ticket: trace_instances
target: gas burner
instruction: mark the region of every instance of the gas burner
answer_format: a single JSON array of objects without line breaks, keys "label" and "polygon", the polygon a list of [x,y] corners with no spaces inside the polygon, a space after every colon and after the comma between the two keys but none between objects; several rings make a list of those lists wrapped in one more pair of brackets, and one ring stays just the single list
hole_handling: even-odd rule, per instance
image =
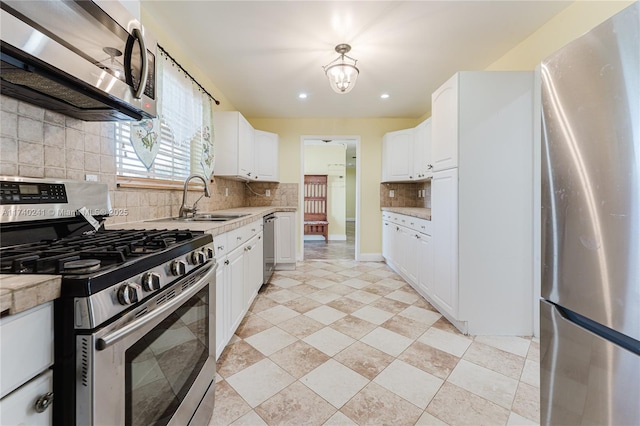
[{"label": "gas burner", "polygon": [[64,263],[63,267],[65,272],[71,274],[83,274],[92,272],[96,271],[100,269],[101,261],[97,259],[78,259],[80,260],[75,260]]}]

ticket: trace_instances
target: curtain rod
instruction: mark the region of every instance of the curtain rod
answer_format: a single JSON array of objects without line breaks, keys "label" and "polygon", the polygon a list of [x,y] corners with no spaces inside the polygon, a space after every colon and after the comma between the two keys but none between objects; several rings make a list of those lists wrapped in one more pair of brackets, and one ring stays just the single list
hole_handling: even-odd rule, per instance
[{"label": "curtain rod", "polygon": [[214,101],[216,105],[220,105],[220,101],[216,99],[201,85],[169,54],[162,46],[158,45],[158,49],[163,53],[179,67],[191,80],[194,83],[205,93]]}]

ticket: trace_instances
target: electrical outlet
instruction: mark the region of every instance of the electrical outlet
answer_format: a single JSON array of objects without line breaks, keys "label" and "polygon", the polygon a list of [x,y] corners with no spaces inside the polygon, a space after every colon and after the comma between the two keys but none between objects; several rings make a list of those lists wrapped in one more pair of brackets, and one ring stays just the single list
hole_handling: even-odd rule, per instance
[{"label": "electrical outlet", "polygon": [[389,190],[389,196],[390,198],[394,198],[395,196],[395,191],[393,190]]},{"label": "electrical outlet", "polygon": [[98,181],[98,176],[96,175],[90,174],[86,174],[85,177],[85,181],[96,182]]},{"label": "electrical outlet", "polygon": [[268,189],[265,190],[265,195],[266,197],[270,197],[271,195],[271,191]]},{"label": "electrical outlet", "polygon": [[421,198],[422,190],[418,190],[417,197],[420,198]]},{"label": "electrical outlet", "polygon": [[229,194],[229,189],[227,188],[225,188],[224,194],[225,192],[225,196],[226,198]]}]

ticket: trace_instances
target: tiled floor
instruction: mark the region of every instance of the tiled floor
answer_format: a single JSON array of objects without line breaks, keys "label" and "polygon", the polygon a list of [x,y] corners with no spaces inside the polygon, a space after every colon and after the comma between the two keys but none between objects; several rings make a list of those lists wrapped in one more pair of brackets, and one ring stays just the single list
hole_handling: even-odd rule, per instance
[{"label": "tiled floor", "polygon": [[304,256],[305,260],[310,260],[345,259],[355,259],[355,222],[349,221],[351,222],[346,222],[346,241],[331,240],[327,242],[323,240],[313,240],[304,242]]},{"label": "tiled floor", "polygon": [[539,345],[537,339],[511,337],[463,336],[407,284],[383,263],[342,260],[300,262],[296,271],[283,271],[275,273],[270,284],[264,286],[232,340],[218,361],[216,402],[211,425],[443,425],[535,425],[539,418]]}]

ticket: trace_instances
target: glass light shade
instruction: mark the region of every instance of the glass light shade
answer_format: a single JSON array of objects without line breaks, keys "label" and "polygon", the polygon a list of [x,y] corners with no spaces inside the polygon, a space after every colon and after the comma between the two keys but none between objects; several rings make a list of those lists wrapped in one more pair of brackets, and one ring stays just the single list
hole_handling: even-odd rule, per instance
[{"label": "glass light shade", "polygon": [[358,68],[351,64],[346,63],[341,57],[341,62],[328,66],[325,71],[331,87],[336,93],[347,93],[351,91],[355,85],[359,72]]}]

